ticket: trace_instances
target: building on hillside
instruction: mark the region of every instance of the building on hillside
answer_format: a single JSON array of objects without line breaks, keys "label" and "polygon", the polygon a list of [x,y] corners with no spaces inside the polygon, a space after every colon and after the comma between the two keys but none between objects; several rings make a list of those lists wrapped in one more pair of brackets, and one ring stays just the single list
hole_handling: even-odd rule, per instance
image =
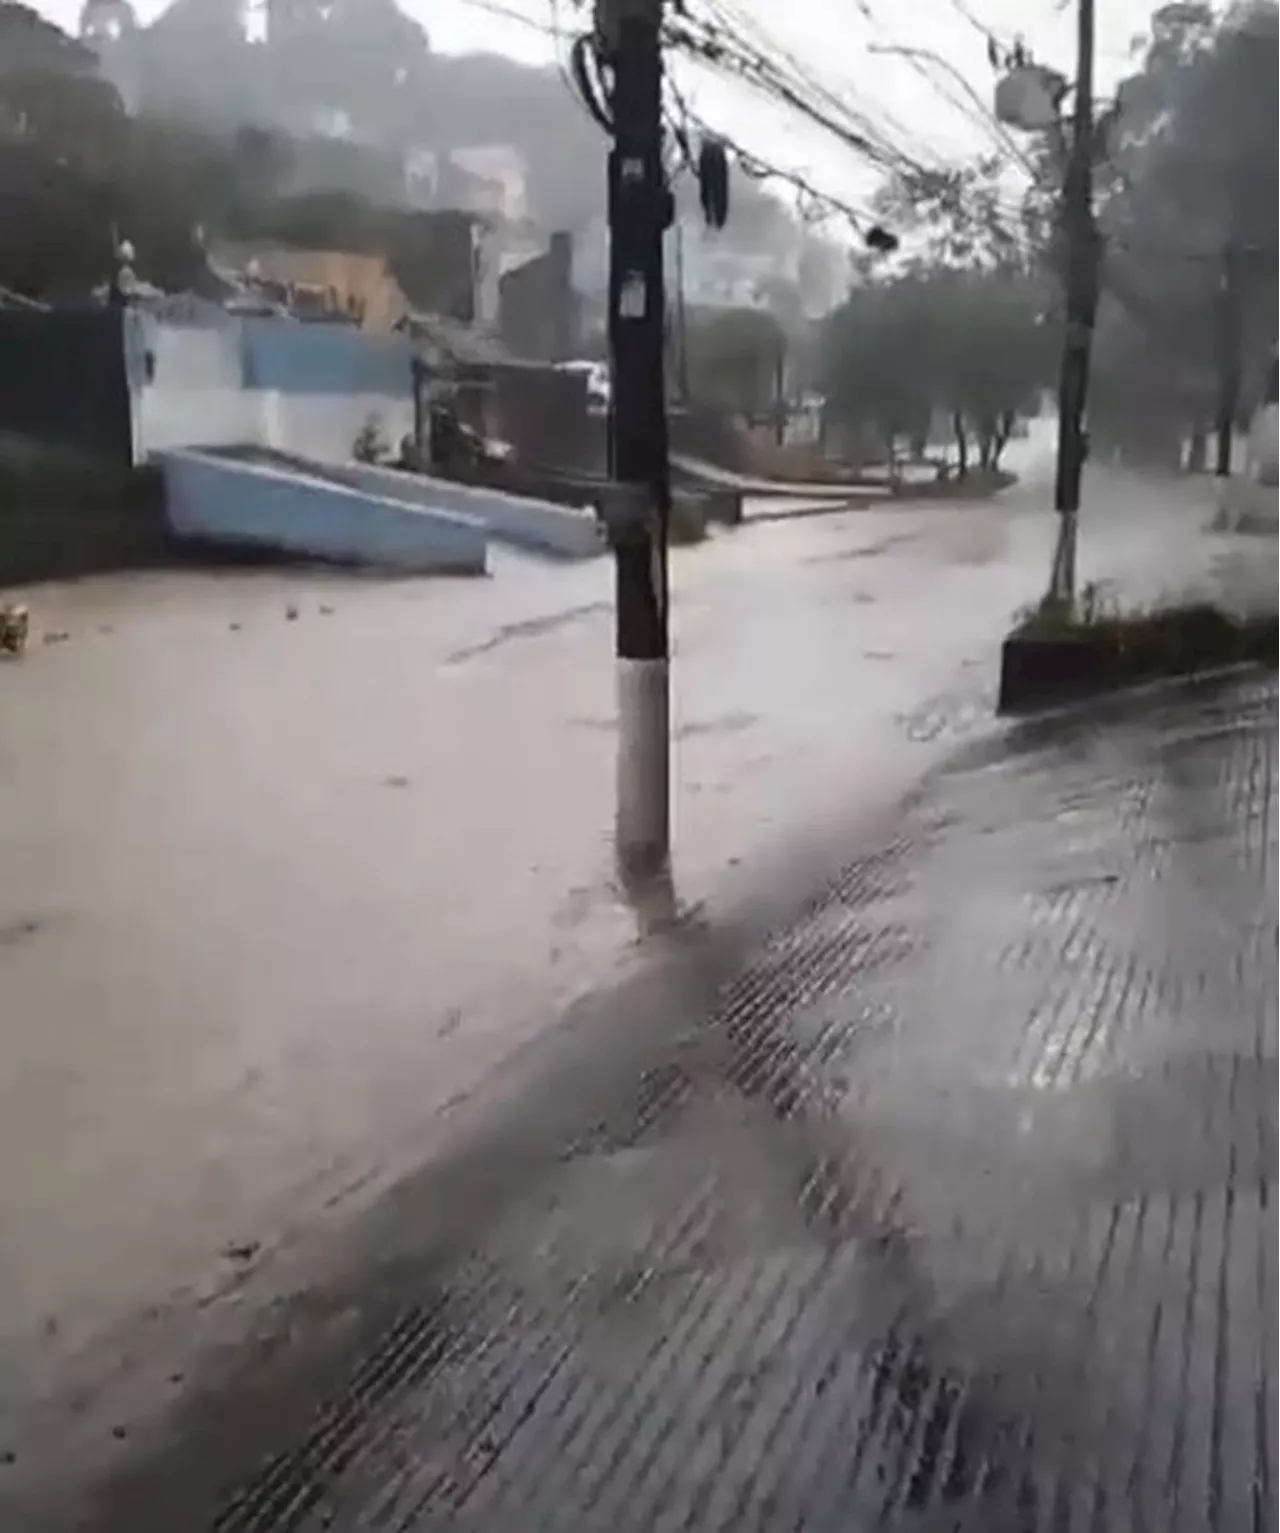
[{"label": "building on hillside", "polygon": [[347,322],[375,331],[390,332],[409,311],[438,315],[454,322],[496,333],[499,324],[500,248],[489,221],[464,210],[415,210],[389,214],[378,227],[377,251],[297,249],[268,242],[215,242],[209,251],[211,269],[243,302],[256,297],[298,318]]},{"label": "building on hillside", "polygon": [[579,342],[581,304],[573,284],[573,240],[566,231],[554,232],[544,252],[508,263],[499,280],[499,332],[505,345],[514,354],[530,361],[561,362],[575,358]]},{"label": "building on hillside", "polygon": [[344,252],[291,249],[268,244],[223,242],[210,250],[208,259],[215,274],[235,284],[246,296],[260,297],[304,319],[342,321],[376,331],[391,332],[407,311],[409,305],[384,256]]},{"label": "building on hillside", "polygon": [[472,210],[516,224],[527,218],[529,211],[526,168],[523,155],[514,146],[507,144],[493,144],[454,149],[448,157],[452,166],[473,178],[479,187],[483,201]]},{"label": "building on hillside", "polygon": [[496,326],[498,270],[492,230],[486,219],[467,209],[414,210],[399,213],[388,226],[385,251],[389,265],[412,310],[436,314],[467,325]]},{"label": "building on hillside", "polygon": [[98,58],[102,75],[114,86],[126,110],[133,114],[138,108],[140,99],[138,46],[139,28],[136,15],[130,0],[84,0],[78,23],[78,37]]}]

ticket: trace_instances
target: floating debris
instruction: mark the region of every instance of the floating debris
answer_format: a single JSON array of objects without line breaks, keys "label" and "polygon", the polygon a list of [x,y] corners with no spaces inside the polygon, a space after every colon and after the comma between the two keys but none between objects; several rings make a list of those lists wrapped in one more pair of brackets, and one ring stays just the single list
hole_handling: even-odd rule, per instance
[{"label": "floating debris", "polygon": [[16,656],[21,655],[26,649],[30,628],[29,610],[25,605],[16,603],[0,604],[0,653]]}]

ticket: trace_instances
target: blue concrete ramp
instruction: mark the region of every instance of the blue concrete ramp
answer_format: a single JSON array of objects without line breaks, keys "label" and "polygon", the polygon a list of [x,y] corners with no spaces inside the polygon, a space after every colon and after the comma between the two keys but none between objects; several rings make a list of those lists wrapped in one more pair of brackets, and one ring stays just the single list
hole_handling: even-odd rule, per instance
[{"label": "blue concrete ramp", "polygon": [[181,539],[231,547],[251,546],[308,559],[371,565],[413,573],[486,573],[488,536],[481,520],[449,510],[376,493],[356,485],[283,467],[184,449],[157,455],[164,480],[166,514],[173,533]]},{"label": "blue concrete ramp", "polygon": [[564,559],[594,558],[607,550],[602,527],[592,508],[578,509],[480,486],[473,486],[378,465],[352,462],[340,465],[315,465],[314,472],[321,477],[365,492],[435,512],[441,511],[473,519],[483,524],[491,538],[534,553]]}]

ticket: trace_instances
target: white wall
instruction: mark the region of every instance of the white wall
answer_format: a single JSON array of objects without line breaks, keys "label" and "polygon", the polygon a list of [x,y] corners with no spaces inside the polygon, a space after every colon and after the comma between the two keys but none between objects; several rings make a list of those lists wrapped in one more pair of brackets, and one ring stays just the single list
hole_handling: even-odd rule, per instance
[{"label": "white wall", "polygon": [[304,396],[230,388],[166,389],[157,384],[144,386],[136,400],[136,451],[140,462],[155,453],[179,447],[259,446],[331,463],[350,461],[356,439],[370,417],[376,418],[383,441],[394,450],[413,429],[413,409],[410,401],[378,395]]},{"label": "white wall", "polygon": [[396,395],[356,391],[307,392],[245,388],[241,329],[235,321],[208,326],[159,324],[149,320],[141,327],[137,348],[141,357],[133,368],[135,462],[167,449],[259,446],[335,464],[350,461],[357,437],[371,417],[377,421],[381,437],[393,450],[413,428],[413,405],[408,390]]},{"label": "white wall", "polygon": [[245,395],[257,403],[261,435],[253,439],[263,446],[328,463],[350,462],[355,441],[370,417],[376,419],[382,439],[393,451],[413,429],[413,407],[410,399],[370,394],[332,395],[302,395],[273,392]]},{"label": "white wall", "polygon": [[165,449],[184,446],[207,447],[260,444],[262,440],[261,397],[238,388],[210,388],[178,391],[147,384],[136,399],[135,451],[140,460]]},{"label": "white wall", "polygon": [[134,404],[135,458],[140,461],[158,451],[177,446],[224,446],[255,443],[260,440],[260,410],[254,398],[242,389],[242,362],[238,330],[234,323],[212,326],[181,326],[147,323],[140,337],[150,364],[135,381]]}]

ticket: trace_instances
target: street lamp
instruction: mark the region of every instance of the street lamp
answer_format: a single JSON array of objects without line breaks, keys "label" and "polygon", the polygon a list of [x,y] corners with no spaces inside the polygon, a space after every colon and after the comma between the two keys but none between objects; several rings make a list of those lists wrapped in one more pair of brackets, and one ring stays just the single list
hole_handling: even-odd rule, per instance
[{"label": "street lamp", "polygon": [[[1097,126],[1093,116],[1094,0],[1077,0],[1077,65],[1069,142],[1061,109],[1071,86],[1064,76],[1031,60],[1022,46],[1017,45],[995,90],[995,111],[1000,122],[1027,132],[1052,134],[1063,159],[1062,218],[1065,241],[1065,323],[1058,391],[1058,440],[1054,506],[1059,518],[1059,534],[1048,591],[1050,602],[1069,609],[1075,602],[1081,476],[1087,451],[1085,417],[1091,346],[1098,301],[1100,250],[1093,209],[1093,163]],[[993,46],[992,62],[1001,62]]]},{"label": "street lamp", "polygon": [[1016,65],[996,85],[994,104],[996,119],[1006,126],[1031,133],[1052,131],[1061,125],[1061,104],[1069,89],[1068,81],[1056,71],[1031,62]]},{"label": "street lamp", "polygon": [[942,71],[956,82],[982,115],[989,116],[990,108],[970,82],[952,62],[932,50],[923,47],[892,44],[870,44],[867,51],[871,54],[883,56],[895,56],[928,64]]}]

